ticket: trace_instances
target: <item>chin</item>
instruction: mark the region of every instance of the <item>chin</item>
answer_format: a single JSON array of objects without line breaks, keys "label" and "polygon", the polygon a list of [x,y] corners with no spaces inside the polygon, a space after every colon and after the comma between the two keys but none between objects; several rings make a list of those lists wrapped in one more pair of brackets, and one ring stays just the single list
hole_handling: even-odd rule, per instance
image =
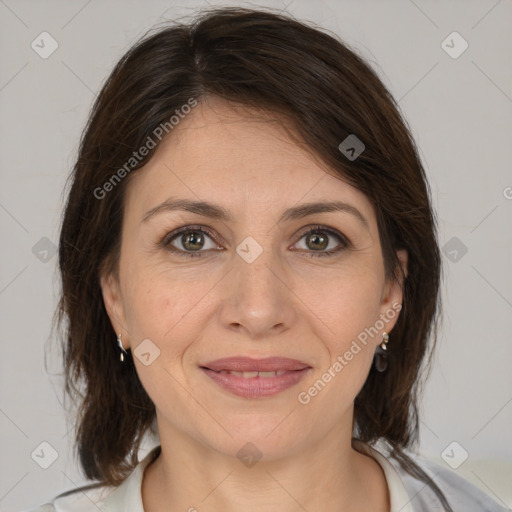
[{"label": "chin", "polygon": [[231,436],[222,427],[218,426],[214,429],[219,434],[212,439],[213,424],[202,433],[203,441],[214,450],[230,457],[236,458],[249,467],[255,461],[273,461],[285,458],[301,451],[307,442],[307,432],[299,432],[295,424],[286,424],[287,421],[297,421],[293,413],[287,418],[289,412],[271,413],[266,414],[261,412],[256,414],[247,413],[243,415],[238,414],[232,415],[227,414],[222,416],[226,420],[222,422]]}]

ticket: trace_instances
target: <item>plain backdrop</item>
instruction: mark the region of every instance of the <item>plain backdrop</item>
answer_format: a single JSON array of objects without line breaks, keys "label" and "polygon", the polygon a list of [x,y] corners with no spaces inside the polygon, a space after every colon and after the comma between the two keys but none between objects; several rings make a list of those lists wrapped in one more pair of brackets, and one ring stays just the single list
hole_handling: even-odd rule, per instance
[{"label": "plain backdrop", "polygon": [[[444,320],[433,370],[422,401],[421,452],[441,464],[449,464],[500,502],[512,508],[512,340],[512,148],[512,4],[511,0],[447,1],[334,1],[278,0],[259,3],[155,0],[145,1],[96,0],[56,1],[0,0],[0,179],[0,305],[1,367],[0,424],[1,440],[0,511],[18,511],[33,506],[85,481],[72,454],[72,436],[62,406],[62,382],[57,352],[49,348],[50,327],[58,291],[55,248],[63,205],[63,187],[76,155],[79,138],[95,95],[117,60],[142,35],[154,25],[211,5],[265,6],[286,9],[300,19],[313,22],[337,34],[367,58],[397,100],[417,142],[430,182],[438,214],[444,269]],[[45,470],[36,456],[43,448],[57,459]],[[59,45],[46,59],[32,47],[44,36],[46,52]],[[45,350],[49,373],[44,369]]]}]

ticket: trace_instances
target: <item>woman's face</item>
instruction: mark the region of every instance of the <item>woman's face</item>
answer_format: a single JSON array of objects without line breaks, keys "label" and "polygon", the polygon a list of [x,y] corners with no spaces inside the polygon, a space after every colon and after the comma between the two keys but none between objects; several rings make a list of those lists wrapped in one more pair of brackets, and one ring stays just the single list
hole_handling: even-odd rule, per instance
[{"label": "woman's face", "polygon": [[[401,295],[400,285],[386,281],[375,212],[365,195],[324,169],[316,159],[293,142],[279,123],[261,118],[251,119],[225,102],[212,98],[193,109],[161,144],[150,162],[131,176],[126,196],[118,281],[111,277],[102,279],[103,296],[113,325],[132,352],[139,378],[156,407],[160,437],[178,435],[208,449],[236,457],[253,444],[263,457],[270,460],[309,449],[333,432],[352,432],[353,403],[369,372],[376,346],[382,341],[382,331],[390,332],[397,318]],[[172,203],[209,203],[187,209],[172,207]],[[329,211],[315,211],[335,201],[339,208]],[[260,366],[254,360],[279,357]]]}]

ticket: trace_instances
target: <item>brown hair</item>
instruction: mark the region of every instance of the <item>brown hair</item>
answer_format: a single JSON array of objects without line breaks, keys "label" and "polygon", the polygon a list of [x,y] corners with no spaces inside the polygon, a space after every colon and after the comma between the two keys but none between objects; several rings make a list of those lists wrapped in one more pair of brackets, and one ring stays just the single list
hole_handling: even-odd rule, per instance
[{"label": "brown hair", "polygon": [[[221,8],[203,12],[188,24],[178,23],[145,36],[120,59],[98,95],[80,144],[62,224],[58,254],[63,290],[57,313],[59,326],[67,318],[63,344],[67,393],[80,408],[76,426],[76,447],[85,476],[112,485],[119,485],[137,464],[140,443],[155,417],[155,407],[139,381],[130,351],[125,364],[120,364],[115,335],[103,302],[99,280],[101,273],[115,272],[120,250],[124,192],[131,175],[108,186],[104,186],[162,124],[191,99],[212,95],[246,106],[277,113],[281,118],[290,120],[300,140],[343,179],[366,194],[375,207],[387,276],[398,279],[397,249],[408,250],[408,273],[403,282],[403,307],[389,343],[389,367],[383,374],[372,369],[355,402],[354,436],[365,442],[384,441],[405,470],[431,485],[446,510],[451,510],[438,487],[404,451],[418,440],[417,404],[422,363],[429,362],[437,325],[441,264],[435,225],[425,174],[415,144],[393,98],[368,63],[335,36],[285,15],[267,11],[238,8]],[[366,145],[361,155],[352,161],[339,151],[339,144],[352,133]],[[131,165],[127,172],[134,172],[148,162],[155,150]]]}]

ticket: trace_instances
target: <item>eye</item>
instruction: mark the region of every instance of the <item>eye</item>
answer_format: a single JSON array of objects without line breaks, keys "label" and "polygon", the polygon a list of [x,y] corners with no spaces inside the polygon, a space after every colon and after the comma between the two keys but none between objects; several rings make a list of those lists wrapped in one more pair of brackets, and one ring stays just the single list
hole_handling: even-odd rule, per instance
[{"label": "eye", "polygon": [[161,243],[165,249],[177,254],[189,257],[194,257],[201,256],[201,253],[213,249],[222,249],[213,240],[213,236],[206,227],[200,227],[187,226],[165,236]]},{"label": "eye", "polygon": [[[166,250],[180,256],[189,257],[199,257],[204,256],[202,253],[212,250],[224,250],[215,241],[215,235],[207,228],[203,226],[185,226],[166,235],[158,244]],[[301,235],[300,241],[304,240],[305,246],[298,248],[309,253],[311,257],[325,257],[334,255],[349,247],[351,245],[348,239],[336,230],[322,226],[313,226]]]},{"label": "eye", "polygon": [[[304,240],[304,250],[311,252],[311,257],[321,257],[333,255],[349,247],[350,243],[347,238],[336,230],[322,226],[315,226],[310,228],[304,233],[302,235],[300,240]],[[338,240],[337,244],[332,240]]]}]

